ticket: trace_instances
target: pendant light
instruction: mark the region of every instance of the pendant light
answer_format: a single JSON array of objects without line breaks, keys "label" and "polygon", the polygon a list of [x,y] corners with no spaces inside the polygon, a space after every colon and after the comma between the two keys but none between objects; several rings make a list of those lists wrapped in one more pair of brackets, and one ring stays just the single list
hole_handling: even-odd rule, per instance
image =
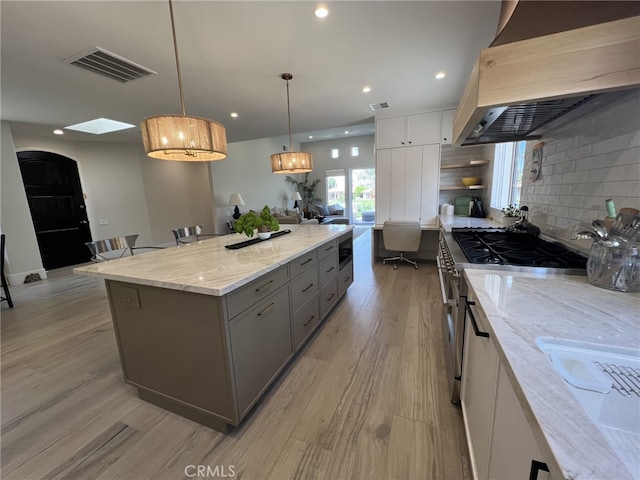
[{"label": "pendant light", "polygon": [[152,158],[177,161],[209,161],[225,159],[227,155],[227,144],[225,128],[222,124],[205,118],[189,116],[186,115],[175,28],[172,0],[169,0],[169,5],[180,98],[182,115],[164,115],[145,118],[141,125],[144,148],[147,155]]},{"label": "pendant light", "polygon": [[282,73],[281,78],[286,81],[287,97],[288,124],[289,138],[289,151],[273,154],[271,156],[272,173],[287,174],[312,172],[313,164],[312,156],[309,152],[291,151],[292,147],[291,124],[289,93],[289,81],[294,77],[289,73]]}]

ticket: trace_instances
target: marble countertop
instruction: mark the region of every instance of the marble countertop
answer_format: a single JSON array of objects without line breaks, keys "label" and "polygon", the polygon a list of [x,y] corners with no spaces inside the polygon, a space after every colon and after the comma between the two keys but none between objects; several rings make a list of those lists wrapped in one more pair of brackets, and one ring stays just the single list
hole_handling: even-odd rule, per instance
[{"label": "marble countertop", "polygon": [[536,435],[541,435],[549,449],[548,454],[553,458],[565,478],[580,479],[609,478],[633,478],[625,466],[613,452],[595,424],[582,408],[549,360],[536,345],[535,339],[540,336],[548,336],[619,347],[640,348],[640,294],[622,293],[598,288],[588,284],[586,276],[538,275],[528,273],[498,272],[492,270],[468,269],[464,273],[476,297],[476,304],[486,316],[501,359],[530,422]]},{"label": "marble countertop", "polygon": [[440,215],[439,218],[440,227],[445,231],[450,232],[452,228],[474,228],[478,227],[485,228],[491,228],[502,227],[503,225],[497,222],[487,218],[481,218],[457,216]]},{"label": "marble countertop", "polygon": [[190,244],[186,244],[75,268],[73,273],[107,279],[217,296],[221,296],[279,267],[354,228],[349,225],[286,225],[291,233],[236,250],[228,249],[224,246],[248,240],[244,234],[232,234],[203,240]]}]

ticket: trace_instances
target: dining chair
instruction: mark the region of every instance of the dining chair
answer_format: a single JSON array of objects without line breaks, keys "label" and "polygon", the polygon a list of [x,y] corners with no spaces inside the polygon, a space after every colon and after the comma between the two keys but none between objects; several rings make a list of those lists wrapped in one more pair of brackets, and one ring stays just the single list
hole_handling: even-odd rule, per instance
[{"label": "dining chair", "polygon": [[0,234],[0,252],[1,256],[0,261],[0,273],[2,288],[4,296],[0,296],[0,301],[7,301],[10,308],[13,308],[13,303],[8,286],[4,271],[5,257],[5,234]]}]

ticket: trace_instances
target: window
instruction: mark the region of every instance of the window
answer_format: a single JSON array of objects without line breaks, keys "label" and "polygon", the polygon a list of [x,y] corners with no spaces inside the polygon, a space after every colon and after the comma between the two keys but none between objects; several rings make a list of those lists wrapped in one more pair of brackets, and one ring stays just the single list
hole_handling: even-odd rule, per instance
[{"label": "window", "polygon": [[325,205],[336,204],[345,205],[346,192],[345,187],[345,170],[341,169],[336,170],[327,170],[325,175],[326,195],[327,200]]},{"label": "window", "polygon": [[359,147],[357,146],[352,146],[351,149],[351,155],[352,157],[356,157],[359,156]]},{"label": "window", "polygon": [[336,159],[339,158],[339,149],[335,148],[333,149],[331,149],[331,157],[332,159]]},{"label": "window", "polygon": [[491,208],[501,209],[511,204],[519,206],[520,202],[526,145],[526,141],[497,144],[495,148],[493,178],[493,185],[491,203]]}]

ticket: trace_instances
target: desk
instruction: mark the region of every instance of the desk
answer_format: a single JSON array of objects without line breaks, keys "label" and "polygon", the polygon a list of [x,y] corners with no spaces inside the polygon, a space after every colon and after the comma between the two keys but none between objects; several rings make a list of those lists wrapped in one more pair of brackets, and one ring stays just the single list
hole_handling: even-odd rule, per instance
[{"label": "desk", "polygon": [[[419,249],[417,254],[409,254],[408,258],[416,258],[419,260],[424,260],[435,261],[438,251],[439,229],[439,225],[433,224],[429,225],[421,225],[422,235]],[[371,264],[373,265],[377,260],[388,257],[392,257],[398,253],[394,251],[389,251],[384,248],[383,235],[382,236],[383,225],[374,225],[372,228],[372,239]]]}]

